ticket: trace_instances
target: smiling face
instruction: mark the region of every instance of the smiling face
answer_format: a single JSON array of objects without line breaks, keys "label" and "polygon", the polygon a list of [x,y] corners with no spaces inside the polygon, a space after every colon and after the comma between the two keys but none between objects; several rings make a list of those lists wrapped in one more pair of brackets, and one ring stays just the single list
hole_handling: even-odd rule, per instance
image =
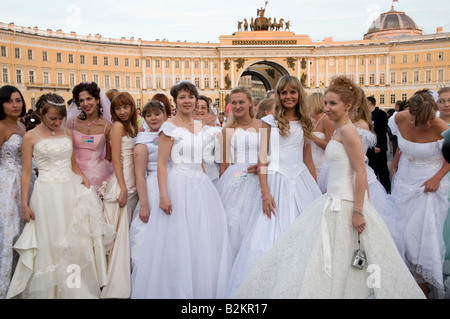
[{"label": "smiling face", "polygon": [[202,99],[198,99],[197,103],[195,107],[194,114],[194,119],[199,120],[203,120],[207,118],[209,114],[208,109],[209,111],[209,107],[206,101]]},{"label": "smiling face", "polygon": [[5,115],[8,117],[13,117],[17,118],[21,115],[23,106],[23,101],[19,93],[17,92],[13,92],[9,100],[3,103],[3,107]]},{"label": "smiling face", "polygon": [[149,126],[150,132],[158,132],[161,126],[165,120],[165,113],[160,110],[150,110],[145,113],[144,119],[147,125]]},{"label": "smiling face", "polygon": [[94,114],[98,114],[97,113],[99,102],[99,100],[94,98],[92,95],[90,95],[88,91],[84,91],[80,92],[78,97],[79,105],[84,112],[85,112],[87,116]]},{"label": "smiling face", "polygon": [[235,93],[231,95],[230,100],[231,110],[233,114],[236,118],[242,118],[246,117],[251,114],[250,113],[250,107],[252,106],[252,102],[245,93],[239,92],[240,93]]},{"label": "smiling face", "polygon": [[351,103],[344,103],[341,99],[339,95],[334,92],[330,91],[325,94],[324,101],[324,112],[328,115],[329,119],[335,122],[339,122],[342,118],[342,117],[347,115],[347,111],[351,110]]},{"label": "smiling face", "polygon": [[280,99],[280,100],[284,108],[289,109],[295,108],[298,105],[299,101],[299,92],[288,84],[280,91],[279,95]]},{"label": "smiling face", "polygon": [[184,115],[191,115],[194,110],[197,100],[196,96],[190,92],[185,90],[181,90],[178,94],[175,102],[177,106],[177,111],[178,113],[182,113]]}]

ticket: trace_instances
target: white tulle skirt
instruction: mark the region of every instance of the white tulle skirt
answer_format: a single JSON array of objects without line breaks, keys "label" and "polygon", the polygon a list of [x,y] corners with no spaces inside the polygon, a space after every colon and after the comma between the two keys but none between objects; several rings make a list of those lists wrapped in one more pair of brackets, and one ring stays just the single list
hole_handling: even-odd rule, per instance
[{"label": "white tulle skirt", "polygon": [[249,299],[302,299],[309,298],[318,299],[347,298],[351,299],[370,298],[405,299],[416,298],[421,299],[425,297],[401,258],[385,224],[366,197],[363,211],[366,221],[366,227],[361,237],[361,249],[365,251],[368,265],[362,270],[356,268],[351,265],[354,252],[359,247],[357,232],[352,223],[353,202],[338,199],[334,200],[329,194],[325,194],[310,205],[300,216],[291,227],[256,264],[244,281],[234,297]]},{"label": "white tulle skirt", "polygon": [[[147,228],[142,238],[142,242],[132,274],[132,299],[208,299],[223,298],[227,284],[230,265],[229,256],[230,250],[225,213],[219,195],[209,177],[201,171],[181,170],[177,168],[171,168],[167,176],[167,192],[172,205],[172,215],[167,215],[160,209],[151,213]],[[159,207],[159,197],[157,202],[152,203],[152,207]]]},{"label": "white tulle skirt", "polygon": [[262,209],[262,201],[260,196],[255,202],[245,234],[239,251],[234,261],[230,276],[230,280],[227,292],[227,297],[231,298],[258,259],[262,257],[273,245],[284,232],[289,229],[294,222],[303,211],[312,201],[321,196],[321,192],[315,180],[306,168],[294,178],[287,177],[277,172],[268,174],[267,178],[269,189],[277,207],[277,215],[270,218],[263,214]]}]

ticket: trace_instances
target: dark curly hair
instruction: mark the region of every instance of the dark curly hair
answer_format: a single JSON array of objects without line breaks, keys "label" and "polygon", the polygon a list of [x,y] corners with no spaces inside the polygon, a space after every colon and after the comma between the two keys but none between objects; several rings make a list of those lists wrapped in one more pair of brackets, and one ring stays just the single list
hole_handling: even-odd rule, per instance
[{"label": "dark curly hair", "polygon": [[81,109],[81,114],[79,115],[79,119],[81,120],[85,120],[86,118],[86,114],[81,108],[79,104],[79,94],[84,91],[88,92],[91,96],[98,100],[99,100],[99,102],[97,106],[97,110],[99,117],[103,116],[103,106],[101,105],[100,98],[100,89],[98,85],[94,82],[83,82],[74,87],[72,91],[73,99],[74,102],[77,106],[80,111]]}]

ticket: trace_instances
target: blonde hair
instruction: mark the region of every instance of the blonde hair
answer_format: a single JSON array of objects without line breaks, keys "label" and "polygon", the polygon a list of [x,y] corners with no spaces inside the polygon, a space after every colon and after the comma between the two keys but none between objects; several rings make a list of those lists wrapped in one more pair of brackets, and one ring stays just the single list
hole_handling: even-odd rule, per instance
[{"label": "blonde hair", "polygon": [[355,123],[360,121],[361,120],[362,120],[368,124],[370,132],[371,131],[373,131],[374,127],[372,123],[372,117],[364,91],[361,87],[357,87],[359,88],[361,93],[361,97],[360,102],[355,105],[359,105],[359,109],[355,110],[356,114],[355,118],[353,122]]},{"label": "blonde hair", "polygon": [[[245,94],[248,99],[250,103],[249,112],[249,114],[251,118],[255,118],[255,112],[253,103],[253,99],[251,91],[248,87],[242,86],[238,86],[231,90],[230,94],[230,98],[233,94],[241,93]],[[230,112],[230,114],[227,120],[226,128],[227,127],[234,127],[238,124],[233,112]]]},{"label": "blonde hair", "polygon": [[275,100],[272,98],[265,98],[260,101],[258,110],[256,114],[256,119],[260,119],[265,116],[266,116],[266,111],[272,111],[273,113],[275,106]]},{"label": "blonde hair", "polygon": [[353,110],[356,106],[356,105],[360,103],[361,99],[361,90],[349,77],[345,76],[335,76],[332,80],[328,88],[325,93],[331,92],[335,93],[339,95],[341,101],[345,103],[350,103]]},{"label": "blonde hair", "polygon": [[423,125],[429,120],[433,110],[437,112],[438,108],[437,105],[433,97],[426,88],[416,92],[408,101],[408,105],[410,114],[415,116],[415,120],[414,125],[417,126]]},{"label": "blonde hair", "polygon": [[278,128],[280,133],[284,138],[288,135],[290,127],[289,122],[285,115],[285,109],[281,101],[280,96],[280,92],[288,85],[299,93],[298,103],[295,108],[295,114],[299,119],[303,129],[305,139],[311,140],[313,136],[313,126],[311,118],[308,109],[306,105],[306,94],[298,78],[293,76],[288,75],[281,77],[277,84],[275,94],[275,101],[276,103],[274,115],[275,120],[278,122]]},{"label": "blonde hair", "polygon": [[311,116],[325,112],[324,111],[324,95],[321,93],[317,92],[311,94],[307,96],[306,101],[306,103],[311,113]]}]

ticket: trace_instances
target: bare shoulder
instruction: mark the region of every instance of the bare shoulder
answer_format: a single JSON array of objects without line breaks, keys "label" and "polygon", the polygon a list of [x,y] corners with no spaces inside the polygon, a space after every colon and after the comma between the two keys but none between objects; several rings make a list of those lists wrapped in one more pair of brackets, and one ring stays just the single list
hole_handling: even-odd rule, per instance
[{"label": "bare shoulder", "polygon": [[365,130],[369,130],[369,125],[363,120],[359,120],[356,124],[355,122],[355,126],[358,128],[364,129]]}]

